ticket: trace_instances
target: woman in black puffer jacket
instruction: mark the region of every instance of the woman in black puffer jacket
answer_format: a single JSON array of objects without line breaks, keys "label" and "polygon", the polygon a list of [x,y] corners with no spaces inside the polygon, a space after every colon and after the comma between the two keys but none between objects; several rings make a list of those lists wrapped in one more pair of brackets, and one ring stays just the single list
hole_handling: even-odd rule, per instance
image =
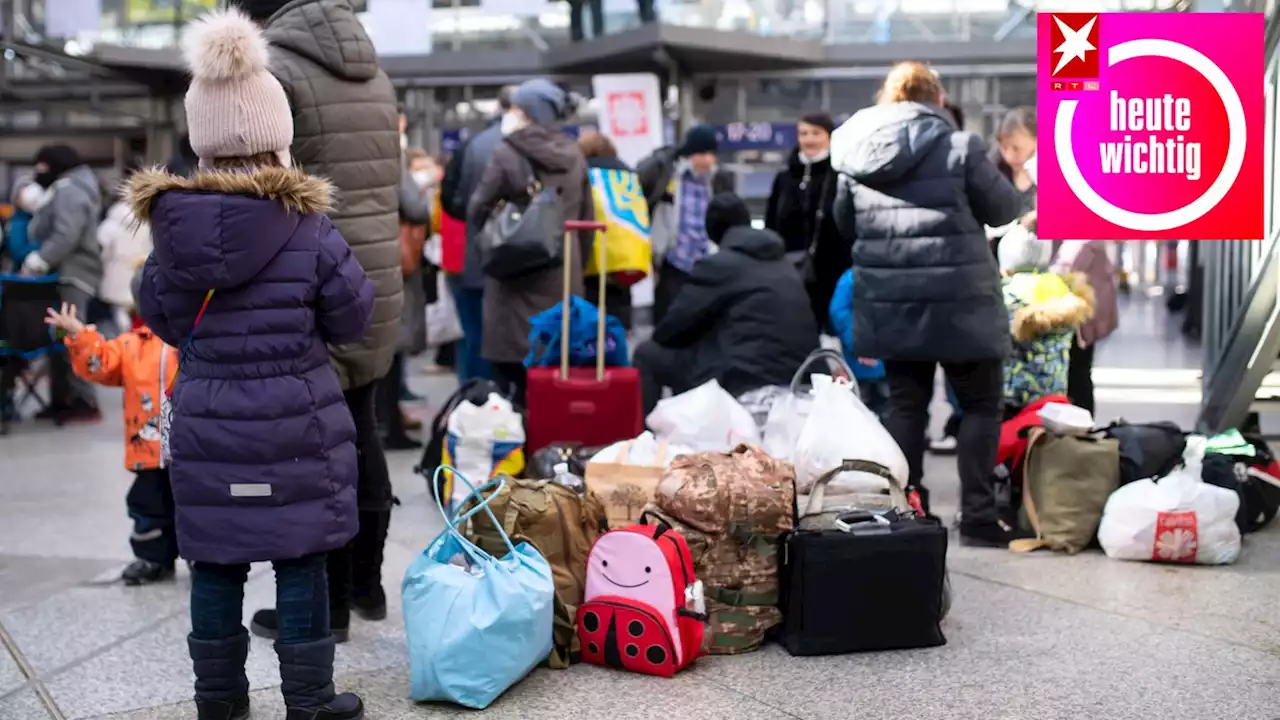
[{"label": "woman in black puffer jacket", "polygon": [[886,427],[907,456],[912,486],[920,484],[926,426],[937,366],[941,365],[961,407],[958,455],[962,510],[961,539],[968,544],[1006,545],[1015,531],[1000,522],[991,476],[999,440],[1003,386],[1003,360],[1011,351],[1009,322],[1001,291],[1000,274],[987,242],[983,226],[1002,226],[1019,217],[1022,197],[991,163],[978,136],[958,130],[942,104],[942,88],[935,75],[920,63],[900,63],[887,75],[878,105],[858,112],[833,135],[832,160],[839,177],[834,216],[844,235],[852,242],[854,344],[859,355],[884,360],[890,395]]},{"label": "woman in black puffer jacket", "polygon": [[835,175],[831,170],[830,137],[835,125],[831,117],[824,112],[803,115],[797,124],[799,146],[789,155],[788,166],[775,176],[765,215],[765,226],[782,236],[787,255],[802,273],[818,328],[825,330],[828,326],[828,306],[838,280],[850,264],[850,244],[841,235],[834,222],[832,211],[836,188]]}]

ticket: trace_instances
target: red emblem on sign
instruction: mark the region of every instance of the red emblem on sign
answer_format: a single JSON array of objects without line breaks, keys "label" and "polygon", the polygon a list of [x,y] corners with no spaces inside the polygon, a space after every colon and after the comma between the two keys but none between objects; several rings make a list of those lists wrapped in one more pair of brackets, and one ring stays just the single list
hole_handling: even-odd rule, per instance
[{"label": "red emblem on sign", "polygon": [[610,135],[615,138],[642,136],[649,132],[647,114],[645,110],[645,102],[644,93],[640,91],[610,92],[607,97],[607,103],[610,126]]},{"label": "red emblem on sign", "polygon": [[[1099,30],[1100,18],[1098,14],[1078,13],[1052,13],[1050,17],[1047,46],[1041,46],[1041,52],[1049,52],[1052,79],[1096,79],[1099,75]],[[1080,89],[1078,84],[1073,89]]]}]

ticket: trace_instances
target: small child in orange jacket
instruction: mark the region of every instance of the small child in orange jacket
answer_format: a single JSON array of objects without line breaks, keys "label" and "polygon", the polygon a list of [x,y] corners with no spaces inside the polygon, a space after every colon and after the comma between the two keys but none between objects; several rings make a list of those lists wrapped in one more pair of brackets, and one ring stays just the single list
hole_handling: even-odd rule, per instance
[{"label": "small child in orange jacket", "polygon": [[64,341],[76,374],[97,384],[124,387],[125,467],[136,475],[125,501],[135,527],[130,540],[136,559],[122,571],[122,579],[126,585],[143,585],[173,577],[178,551],[174,526],[174,505],[167,464],[161,454],[160,433],[161,403],[166,391],[171,387],[178,370],[178,354],[144,325],[110,340],[105,339],[94,326],[86,326],[76,317],[76,308],[64,303],[60,311],[50,308],[46,322],[67,334]]}]

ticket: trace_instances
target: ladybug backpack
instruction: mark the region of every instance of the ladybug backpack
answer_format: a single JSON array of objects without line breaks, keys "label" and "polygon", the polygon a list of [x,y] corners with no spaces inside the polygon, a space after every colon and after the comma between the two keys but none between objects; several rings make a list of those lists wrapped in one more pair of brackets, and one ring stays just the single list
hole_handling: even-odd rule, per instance
[{"label": "ladybug backpack", "polygon": [[695,578],[692,557],[684,538],[665,524],[635,525],[606,533],[596,540],[588,557],[584,600],[576,617],[583,662],[669,678],[701,656],[706,620],[702,583]]}]

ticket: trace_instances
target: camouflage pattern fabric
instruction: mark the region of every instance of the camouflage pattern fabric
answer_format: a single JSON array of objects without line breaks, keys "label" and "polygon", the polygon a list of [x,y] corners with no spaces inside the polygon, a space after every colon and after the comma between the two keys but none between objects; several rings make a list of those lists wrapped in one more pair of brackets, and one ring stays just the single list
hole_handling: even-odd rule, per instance
[{"label": "camouflage pattern fabric", "polygon": [[645,509],[642,520],[664,522],[682,535],[690,547],[696,575],[704,586],[709,625],[706,650],[711,654],[737,654],[759,649],[770,630],[783,620],[778,605],[779,538],[794,529],[794,467],[789,463],[776,460],[757,448],[743,444],[730,453],[701,453],[676,457],[657,488],[656,502]]},{"label": "camouflage pattern fabric", "polygon": [[[591,547],[605,526],[603,505],[589,489],[583,497],[551,480],[509,479],[489,506],[495,516],[515,544],[525,540],[536,547],[550,565],[556,587],[555,620],[553,630],[554,648],[547,662],[551,668],[566,668],[578,651],[576,633],[576,612],[584,597],[587,558]],[[509,549],[487,513],[481,511],[466,521],[462,533],[479,547],[495,557],[504,557]],[[478,502],[473,495],[460,511],[466,513]]]},{"label": "camouflage pattern fabric", "polygon": [[713,534],[758,534],[777,535],[794,529],[795,470],[791,463],[777,460],[753,445],[740,444],[730,453],[707,452],[676,456],[659,482],[655,495],[656,505],[671,516],[692,527]]}]

